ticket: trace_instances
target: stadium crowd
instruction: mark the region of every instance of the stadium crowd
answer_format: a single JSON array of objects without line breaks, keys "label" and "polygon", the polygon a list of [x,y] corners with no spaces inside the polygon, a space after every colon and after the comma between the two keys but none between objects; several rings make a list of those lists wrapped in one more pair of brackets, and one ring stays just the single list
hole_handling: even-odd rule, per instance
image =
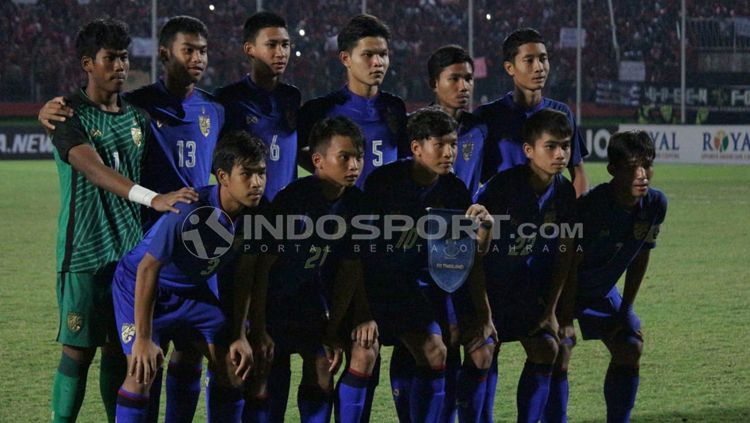
[{"label": "stadium crowd", "polygon": [[[80,84],[81,72],[73,57],[73,35],[81,24],[95,17],[109,15],[128,22],[135,37],[148,37],[151,31],[150,0],[40,0],[30,2],[0,2],[0,40],[9,50],[0,57],[0,101],[37,101],[69,91]],[[576,10],[566,3],[538,0],[500,4],[494,0],[474,1],[474,56],[485,60],[487,78],[477,75],[476,100],[493,98],[510,89],[509,79],[494,77],[503,73],[500,46],[504,37],[515,28],[529,26],[537,28],[549,39],[555,69],[547,85],[552,97],[571,102],[575,95],[575,49],[561,46],[559,30],[576,26]],[[432,95],[423,77],[428,54],[445,43],[468,44],[466,0],[407,0],[399,2],[368,2],[368,12],[382,18],[394,31],[390,74],[383,88],[413,102],[428,102]],[[360,11],[361,1],[319,0],[309,1],[279,0],[264,2],[264,7],[286,16],[292,30],[295,56],[291,62],[287,80],[300,88],[306,99],[318,96],[344,83],[336,52],[335,35],[348,17]],[[677,32],[680,3],[676,0],[659,0],[643,6],[634,2],[613,1],[621,59],[645,60],[647,82],[666,84],[677,82],[679,77],[679,45]],[[255,12],[256,3],[233,0],[218,3],[212,11],[208,1],[189,0],[181,2],[158,2],[159,26],[170,16],[185,14],[201,18],[213,33],[210,42],[210,66],[204,81],[205,88],[213,89],[246,73],[247,65],[241,58],[241,26],[245,17]],[[616,80],[618,69],[613,46],[607,2],[583,0],[583,26],[587,32],[584,49],[583,84],[584,101],[593,100],[596,80]],[[750,15],[750,2],[745,0],[702,2],[688,1],[690,17],[730,17]],[[133,57],[130,68],[148,73],[151,60],[146,57]]]}]

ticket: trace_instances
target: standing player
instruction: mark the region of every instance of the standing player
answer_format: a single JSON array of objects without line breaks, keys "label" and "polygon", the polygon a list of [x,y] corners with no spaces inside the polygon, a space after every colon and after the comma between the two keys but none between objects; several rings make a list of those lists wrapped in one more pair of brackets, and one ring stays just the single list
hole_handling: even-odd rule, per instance
[{"label": "standing player", "polygon": [[471,100],[474,84],[473,72],[474,68],[473,60],[464,49],[455,45],[448,45],[437,49],[428,60],[428,69],[429,83],[436,96],[435,101],[438,106],[459,122],[458,130],[457,155],[454,165],[454,172],[466,185],[472,195],[477,191],[480,182],[484,151],[484,145],[487,134],[487,125],[483,123],[473,114],[466,110]]},{"label": "standing player", "polygon": [[[200,20],[187,16],[178,16],[169,19],[161,29],[159,36],[159,55],[164,71],[164,77],[155,83],[124,94],[123,98],[148,112],[151,118],[151,136],[147,138],[141,181],[144,186],[157,192],[167,192],[186,187],[198,187],[208,183],[211,173],[211,159],[224,119],[224,109],[211,95],[196,87],[208,63],[207,52],[208,29]],[[189,349],[185,352],[177,351],[173,352],[167,371],[167,422],[192,420],[200,393],[200,378],[202,371],[202,355]],[[65,107],[63,99],[53,99],[40,111],[39,120],[49,128],[49,120],[59,120],[72,115],[72,109]],[[159,216],[159,212],[143,209],[144,229],[148,229]],[[151,397],[157,406],[161,385],[161,372],[153,383]],[[152,411],[154,420],[158,414],[157,408]]]},{"label": "standing player", "polygon": [[[314,124],[326,117],[346,116],[359,125],[364,134],[364,166],[357,186],[362,187],[368,175],[376,168],[409,154],[405,131],[406,123],[405,106],[401,98],[379,90],[389,68],[389,55],[390,29],[382,22],[372,15],[358,15],[351,19],[338,35],[339,59],[346,69],[347,82],[344,87],[325,96],[308,101],[303,106],[300,112],[298,147],[299,151],[308,146],[308,137]],[[301,155],[299,164],[312,171],[309,159]]]},{"label": "standing player", "polygon": [[[666,215],[667,199],[663,193],[649,186],[653,176],[654,145],[647,133],[640,131],[613,134],[608,147],[609,163],[607,169],[612,177],[611,181],[595,188],[578,201],[579,219],[583,226],[582,257],[577,273],[575,312],[584,340],[601,339],[612,355],[604,384],[608,422],[629,422],[639,383],[639,361],[643,346],[640,320],[633,310],[633,304],[647,269],[651,250],[655,247],[658,233]],[[545,416],[548,422],[567,422],[567,376],[564,384],[553,385]],[[569,355],[558,361],[558,371],[567,374]],[[625,274],[624,295],[619,294],[616,283]],[[573,316],[572,302],[560,311],[562,315]],[[571,320],[560,324],[572,326]]]},{"label": "standing player", "polygon": [[[408,396],[408,410],[399,410],[402,420],[417,422],[434,422],[439,420],[444,398],[446,351],[441,328],[447,326],[447,305],[450,295],[436,287],[427,269],[427,248],[425,240],[419,237],[414,227],[393,232],[398,241],[394,244],[383,236],[372,245],[366,263],[366,287],[373,313],[380,328],[381,342],[391,344],[395,341],[402,343],[416,362],[417,370],[409,385],[409,393],[397,393]],[[415,221],[426,214],[425,207],[448,208],[466,210],[468,216],[491,224],[491,219],[484,207],[470,202],[470,195],[464,184],[450,172],[455,158],[456,140],[456,121],[443,112],[433,109],[424,109],[410,116],[408,127],[413,158],[395,162],[373,172],[365,184],[365,194],[370,204],[370,213],[384,221],[388,214],[408,215]],[[459,321],[466,330],[462,338],[468,355],[467,366],[471,366],[471,372],[481,376],[474,378],[474,386],[465,389],[481,396],[482,375],[490,365],[494,344],[484,342],[493,332],[486,296],[480,279],[481,269],[476,265],[467,283],[459,292],[471,291],[476,316],[470,324],[466,319],[468,315],[459,313]],[[392,229],[384,226],[380,229],[383,234]],[[462,303],[456,306],[463,311],[466,307]],[[486,229],[480,229],[484,238]],[[471,329],[481,327],[481,332]]]},{"label": "standing player", "polygon": [[55,378],[52,397],[53,421],[75,421],[84,396],[88,368],[98,346],[103,346],[100,386],[109,420],[113,422],[117,387],[124,377],[125,368],[121,350],[114,341],[116,337],[110,291],[114,263],[141,238],[139,207],[126,199],[163,211],[178,211],[173,206],[176,201],[188,202],[197,199],[196,193],[188,188],[161,195],[134,183],[140,180],[143,143],[149,134],[147,117],[122,99],[119,94],[125,81],[129,67],[127,48],[131,41],[125,23],[114,20],[94,20],[81,29],[76,40],[76,50],[88,79],[86,87],[71,95],[66,101],[77,114],[58,125],[52,136],[61,187],[61,207],[57,245],[57,283],[60,320],[58,339],[63,345],[63,352]]},{"label": "standing player", "polygon": [[488,125],[488,143],[485,148],[482,181],[486,181],[496,173],[527,162],[521,138],[521,134],[524,123],[529,117],[541,110],[549,108],[563,112],[566,116],[573,131],[569,164],[569,169],[578,197],[586,191],[587,182],[582,160],[588,153],[585,147],[583,136],[578,129],[570,109],[563,103],[542,96],[542,91],[550,71],[549,56],[546,49],[546,42],[536,30],[524,27],[513,32],[503,41],[504,69],[513,80],[514,90],[501,98],[478,108],[475,114]]},{"label": "standing player", "polygon": [[128,357],[128,374],[118,394],[117,420],[121,422],[146,422],[149,409],[149,388],[164,356],[160,346],[170,340],[193,344],[206,355],[214,375],[209,381],[208,419],[212,422],[239,422],[243,405],[241,383],[249,374],[252,355],[245,333],[246,312],[249,304],[256,256],[248,253],[241,257],[244,277],[236,277],[232,292],[233,314],[225,313],[227,298],[219,298],[215,273],[235,259],[242,243],[243,215],[260,203],[265,182],[265,147],[261,141],[245,133],[238,132],[223,135],[214,153],[214,172],[219,184],[200,188],[198,202],[180,207],[181,214],[164,214],[152,227],[141,242],[118,263],[113,282],[113,294],[122,345]]},{"label": "standing player", "polygon": [[[566,115],[557,111],[545,109],[534,114],[525,122],[522,136],[524,153],[529,163],[498,173],[480,189],[475,200],[485,205],[492,215],[509,215],[484,260],[487,288],[494,320],[501,342],[520,341],[528,357],[519,381],[517,394],[518,422],[537,423],[542,416],[548,395],[552,369],[558,350],[558,324],[556,318],[556,307],[570,267],[573,247],[571,239],[563,231],[570,227],[574,218],[575,194],[573,186],[561,174],[568,161],[572,131]],[[494,391],[488,391],[486,405],[494,403]],[[485,411],[485,418],[491,421],[491,414]],[[497,357],[492,365],[497,368]]]},{"label": "standing player", "polygon": [[[301,422],[322,422],[330,421],[333,393],[333,377],[340,363],[342,346],[350,350],[350,364],[338,388],[338,416],[342,422],[359,422],[364,409],[366,387],[378,353],[377,327],[369,314],[363,292],[362,272],[358,248],[352,238],[351,219],[362,212],[362,192],[354,186],[362,169],[363,141],[360,129],[347,117],[325,118],[314,126],[309,138],[315,174],[293,182],[278,194],[271,206],[271,216],[307,216],[310,227],[298,220],[294,233],[303,233],[310,228],[311,236],[300,239],[289,236],[273,241],[269,254],[262,257],[259,264],[259,287],[267,287],[267,295],[260,295],[253,305],[252,332],[268,332],[275,344],[274,361],[267,381],[270,407],[246,409],[245,421],[282,421],[288,394],[288,386],[278,386],[286,381],[276,376],[277,372],[287,373],[289,366],[289,355],[296,353],[303,358],[303,373],[298,395]],[[351,303],[354,322],[344,320]],[[341,338],[340,333],[351,334],[352,341],[347,342]],[[256,397],[266,389],[260,386],[252,389]],[[340,219],[340,224],[329,220],[332,215]],[[338,236],[325,238],[320,231]],[[257,385],[266,384],[265,380],[255,380]]]},{"label": "standing player", "polygon": [[290,39],[284,19],[276,14],[264,11],[250,16],[244,23],[244,51],[251,63],[251,71],[243,79],[216,91],[216,95],[225,108],[227,113],[226,130],[245,130],[259,137],[269,149],[268,168],[269,179],[265,193],[266,197],[270,202],[281,189],[297,178],[297,136],[296,127],[297,115],[301,101],[301,94],[297,88],[279,81],[285,70],[290,56]]}]

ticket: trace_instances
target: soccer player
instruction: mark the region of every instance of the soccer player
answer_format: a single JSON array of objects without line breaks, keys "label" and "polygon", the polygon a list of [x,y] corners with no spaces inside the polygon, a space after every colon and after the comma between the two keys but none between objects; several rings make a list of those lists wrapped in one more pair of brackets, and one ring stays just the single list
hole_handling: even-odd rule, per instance
[{"label": "soccer player", "polygon": [[[379,90],[389,68],[389,45],[391,34],[389,28],[376,17],[369,15],[358,15],[351,19],[338,35],[339,58],[346,70],[347,83],[344,87],[325,96],[311,100],[305,103],[300,111],[298,145],[299,150],[307,147],[310,132],[314,124],[326,117],[345,116],[353,120],[363,131],[365,140],[364,151],[364,165],[357,186],[361,188],[367,177],[374,169],[394,161],[409,154],[406,136],[406,114],[404,102],[399,97]],[[307,156],[300,155],[300,164],[309,170],[313,170]]]},{"label": "soccer player", "polygon": [[135,202],[162,211],[178,211],[173,205],[178,201],[187,202],[197,199],[196,193],[188,188],[160,195],[133,182],[140,180],[144,141],[149,135],[149,121],[145,114],[123,100],[120,94],[129,69],[127,48],[131,41],[126,24],[115,20],[95,20],[85,25],[77,35],[76,50],[88,80],[85,87],[69,96],[66,102],[77,113],[60,124],[51,136],[60,180],[61,204],[57,242],[57,285],[60,322],[57,340],[63,345],[61,358],[55,378],[52,396],[53,421],[65,422],[75,421],[83,400],[88,369],[98,346],[102,346],[102,363],[100,377],[100,388],[109,420],[114,422],[116,392],[125,374],[125,366],[121,351],[117,343],[110,291],[114,265],[141,237],[139,206]]},{"label": "soccer player", "polygon": [[[578,215],[583,227],[583,236],[581,241],[582,257],[577,273],[577,288],[574,292],[575,306],[569,301],[560,314],[578,318],[583,340],[600,339],[611,353],[611,359],[604,383],[608,422],[628,422],[635,402],[639,381],[639,362],[643,346],[640,320],[633,310],[633,305],[647,269],[651,250],[655,247],[657,235],[666,215],[667,199],[663,193],[649,186],[653,178],[654,144],[646,132],[618,132],[611,137],[608,149],[608,171],[612,177],[610,182],[599,185],[578,200]],[[545,416],[548,422],[567,422],[566,410],[568,386],[564,383],[552,388]],[[558,371],[565,374],[570,356],[558,361]],[[625,274],[624,294],[619,293],[616,283]],[[572,318],[561,325],[569,325],[572,333]]]},{"label": "soccer player", "polygon": [[[434,422],[439,420],[444,397],[446,350],[441,327],[447,327],[447,301],[451,296],[438,288],[427,270],[427,246],[414,227],[394,231],[395,243],[383,235],[371,245],[366,262],[365,282],[370,306],[380,329],[381,343],[392,344],[397,341],[403,344],[416,362],[417,370],[409,385],[409,393],[394,392],[394,397],[407,394],[409,411],[399,410],[402,419],[417,422]],[[408,215],[415,221],[426,214],[425,207],[434,207],[467,210],[466,215],[491,225],[491,218],[481,205],[471,204],[470,195],[464,184],[451,171],[456,153],[456,121],[443,112],[435,109],[423,109],[409,117],[408,130],[413,158],[395,162],[374,171],[364,185],[370,213],[381,218],[381,234],[390,232],[385,223],[386,214]],[[467,362],[471,373],[480,376],[472,378],[474,387],[465,389],[483,398],[482,378],[490,364],[495,344],[484,340],[495,336],[481,278],[481,268],[475,266],[466,285],[453,294],[459,311],[473,308],[475,318],[469,321],[467,313],[458,313],[459,322],[465,329],[462,341],[470,358]],[[485,227],[480,229],[480,238],[488,239]],[[464,304],[468,297],[466,291],[471,291],[469,304]]]},{"label": "soccer player", "polygon": [[164,214],[149,230],[142,241],[118,262],[113,282],[113,295],[122,345],[128,359],[128,374],[118,394],[117,420],[121,422],[145,422],[148,415],[150,386],[163,358],[162,345],[170,340],[194,344],[208,359],[213,374],[207,387],[208,403],[208,420],[212,422],[239,422],[242,411],[242,381],[249,375],[252,353],[246,338],[245,325],[257,254],[247,253],[240,256],[242,276],[235,278],[232,294],[232,313],[226,313],[228,298],[219,298],[216,273],[236,258],[243,243],[243,216],[260,203],[265,183],[265,147],[260,140],[242,132],[223,134],[214,153],[213,168],[218,184],[199,188],[199,200],[189,205],[179,205],[181,214]]},{"label": "soccer player", "polygon": [[565,113],[573,132],[571,143],[570,159],[568,163],[570,174],[578,196],[587,190],[587,182],[582,160],[588,153],[585,147],[583,136],[578,129],[571,111],[565,104],[542,96],[542,91],[550,71],[550,64],[545,41],[536,29],[524,28],[513,32],[503,41],[504,69],[513,80],[514,90],[499,99],[480,107],[475,111],[476,115],[488,125],[488,139],[485,148],[482,181],[486,181],[496,173],[527,162],[521,137],[524,122],[531,116],[541,110],[549,108]]},{"label": "soccer player", "polygon": [[[484,258],[487,290],[495,323],[501,342],[520,341],[527,355],[527,359],[519,381],[517,394],[518,422],[537,423],[542,416],[548,395],[552,369],[558,350],[558,324],[556,318],[556,307],[570,268],[573,245],[570,230],[574,218],[575,189],[561,174],[569,160],[572,131],[566,114],[545,108],[531,116],[524,125],[522,135],[524,152],[529,163],[502,172],[494,176],[478,191],[475,201],[485,205],[492,215],[505,215],[509,218],[501,222],[490,250]],[[494,392],[488,392],[486,406],[494,401]],[[495,357],[493,368],[498,365]]]},{"label": "soccer player", "polygon": [[263,11],[250,16],[244,23],[244,51],[251,63],[251,72],[240,80],[216,91],[216,95],[225,108],[227,115],[226,130],[245,130],[259,137],[269,149],[268,168],[269,177],[265,195],[270,202],[281,189],[297,178],[297,115],[301,102],[301,94],[296,87],[284,83],[280,80],[286,68],[290,55],[291,44],[286,22],[282,17],[271,12]]},{"label": "soccer player", "polygon": [[435,94],[435,104],[459,122],[458,130],[457,155],[454,165],[454,172],[466,185],[472,195],[477,191],[480,182],[485,140],[487,136],[487,125],[482,122],[473,114],[466,110],[471,99],[474,85],[473,73],[474,69],[474,61],[463,48],[455,45],[449,45],[438,48],[428,59],[428,68],[429,84]]},{"label": "soccer player", "polygon": [[[253,303],[251,332],[268,332],[274,343],[274,361],[268,377],[269,407],[255,407],[244,421],[282,421],[288,393],[276,385],[287,382],[275,376],[278,371],[285,373],[289,367],[289,355],[296,353],[303,358],[303,376],[297,393],[301,422],[328,422],[331,416],[333,393],[333,377],[340,363],[342,347],[351,348],[350,364],[338,388],[338,419],[344,422],[359,422],[363,412],[367,384],[378,354],[377,326],[370,316],[364,296],[359,247],[353,239],[351,219],[362,213],[362,192],[354,185],[362,170],[363,138],[360,129],[347,117],[325,118],[314,126],[309,139],[315,173],[311,176],[297,180],[282,190],[272,202],[270,216],[305,216],[308,223],[296,220],[294,233],[304,233],[309,228],[311,235],[300,239],[288,233],[271,243],[270,252],[259,261],[259,286],[266,286],[268,291]],[[255,397],[264,390],[262,386],[250,389]],[[331,217],[339,218],[338,222],[331,221]],[[325,236],[321,231],[337,236]]]}]

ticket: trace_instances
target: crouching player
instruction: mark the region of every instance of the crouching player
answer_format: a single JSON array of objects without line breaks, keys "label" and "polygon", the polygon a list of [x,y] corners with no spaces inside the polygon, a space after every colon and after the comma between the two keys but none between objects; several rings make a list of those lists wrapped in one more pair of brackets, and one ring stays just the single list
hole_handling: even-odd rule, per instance
[{"label": "crouching player", "polygon": [[494,216],[503,215],[508,218],[498,223],[499,230],[484,260],[488,296],[501,342],[520,341],[528,357],[518,384],[517,396],[518,422],[537,422],[542,416],[548,396],[552,370],[558,350],[558,325],[556,317],[556,306],[569,271],[573,249],[572,239],[564,235],[566,227],[572,228],[575,204],[575,191],[573,185],[560,174],[568,164],[572,131],[565,114],[545,108],[529,118],[523,128],[523,150],[529,163],[499,173],[478,191],[476,201],[485,205]]},{"label": "crouching player", "polygon": [[273,360],[268,377],[254,380],[244,418],[244,422],[283,421],[289,391],[284,377],[275,376],[287,372],[290,354],[299,354],[303,360],[302,378],[297,397],[301,422],[329,422],[331,417],[334,389],[333,378],[341,362],[342,348],[350,349],[350,364],[338,388],[338,416],[342,422],[359,422],[364,409],[367,384],[378,354],[377,327],[369,315],[363,293],[362,270],[359,257],[360,251],[352,237],[351,219],[361,213],[362,193],[355,184],[363,168],[363,135],[357,125],[346,117],[325,118],[314,126],[308,139],[315,174],[291,183],[276,196],[271,206],[271,215],[284,219],[295,218],[295,237],[288,233],[271,244],[270,253],[259,259],[258,288],[266,287],[266,293],[257,295],[252,304],[251,333],[262,338],[270,337],[274,343]]},{"label": "crouching player", "polygon": [[[486,224],[479,233],[481,239],[489,239],[487,227],[491,228],[492,219],[483,206],[471,203],[471,196],[463,182],[451,172],[456,155],[457,125],[454,119],[442,111],[433,108],[417,111],[409,118],[408,129],[413,157],[386,165],[374,171],[367,179],[365,189],[369,210],[378,220],[382,236],[369,246],[365,282],[372,310],[381,331],[381,342],[392,344],[398,341],[405,346],[417,366],[416,374],[401,375],[392,371],[392,387],[400,421],[435,422],[439,420],[445,397],[445,372],[447,349],[441,333],[449,324],[447,306],[450,295],[436,286],[428,270],[427,240],[420,238],[415,227],[387,227],[387,215],[405,215],[416,221],[426,214],[426,207],[466,210],[466,215]],[[479,266],[475,265],[465,286],[454,293],[459,324],[464,330],[462,340],[468,357],[463,374],[468,378],[458,396],[465,395],[465,402],[477,403],[469,397],[477,396],[481,405],[484,394],[483,387],[494,350],[494,341],[485,341],[495,336]],[[393,232],[393,240],[384,235]],[[466,309],[473,309],[473,317]]]},{"label": "crouching player", "polygon": [[252,360],[250,347],[246,339],[244,325],[251,287],[255,255],[248,254],[240,256],[245,277],[237,278],[233,290],[233,314],[229,316],[219,302],[216,272],[236,258],[241,244],[241,216],[260,203],[265,185],[265,148],[261,141],[245,133],[229,133],[221,138],[214,153],[213,168],[218,184],[199,189],[199,200],[189,205],[179,205],[180,214],[166,214],[159,219],[136,247],[119,262],[113,281],[113,295],[121,341],[128,360],[128,373],[118,395],[117,420],[121,422],[144,422],[148,413],[148,395],[151,384],[163,358],[161,346],[171,340],[184,344],[192,343],[207,357],[214,376],[207,387],[209,421],[239,422],[243,403],[240,386],[249,371]]},{"label": "crouching player", "polygon": [[[605,377],[604,386],[608,422],[629,422],[639,383],[639,361],[643,346],[640,320],[633,310],[633,304],[648,266],[649,258],[666,213],[667,199],[663,193],[648,186],[653,178],[654,144],[646,132],[620,132],[612,136],[608,148],[609,163],[607,169],[612,177],[611,181],[598,186],[578,200],[579,219],[584,230],[581,245],[582,255],[575,283],[575,313],[584,340],[601,339],[611,354],[611,361]],[[546,413],[546,420],[550,422],[566,422],[567,385],[552,391]],[[619,293],[616,283],[625,272],[624,294]],[[560,369],[567,369],[569,356],[566,360],[558,360]],[[572,310],[561,310],[561,314],[572,314]]]}]

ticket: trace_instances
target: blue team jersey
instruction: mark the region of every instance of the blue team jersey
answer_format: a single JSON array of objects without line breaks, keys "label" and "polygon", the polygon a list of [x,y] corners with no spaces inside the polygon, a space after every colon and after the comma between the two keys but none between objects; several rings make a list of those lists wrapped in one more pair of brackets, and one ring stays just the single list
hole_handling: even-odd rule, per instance
[{"label": "blue team jersey", "polygon": [[257,86],[248,75],[239,81],[219,89],[215,93],[218,99],[224,106],[227,114],[225,130],[244,130],[260,138],[268,148],[269,153],[266,161],[268,177],[264,197],[271,201],[279,191],[297,178],[297,116],[301,101],[301,94],[296,87],[281,83],[271,92]]},{"label": "blue team jersey", "polygon": [[616,203],[611,183],[605,183],[596,187],[578,200],[579,219],[583,225],[583,236],[581,243],[584,258],[578,269],[578,281],[577,296],[582,298],[605,297],[641,250],[654,248],[661,224],[664,220],[667,208],[667,198],[661,191],[650,188],[646,196],[640,200],[636,210],[627,210]]},{"label": "blue team jersey", "polygon": [[211,175],[213,154],[224,120],[224,108],[209,94],[199,89],[194,89],[190,96],[184,99],[178,98],[168,92],[162,80],[123,95],[125,99],[147,111],[151,117],[151,132],[154,142],[148,142],[144,157],[143,171],[141,185],[160,193],[174,191],[184,187],[201,187],[208,183]]},{"label": "blue team jersey", "polygon": [[[359,259],[359,251],[352,240],[351,219],[362,212],[362,192],[356,187],[347,188],[337,200],[330,201],[325,198],[322,191],[323,183],[318,177],[313,175],[294,181],[279,193],[271,205],[270,216],[307,216],[310,221],[296,220],[294,226],[295,234],[303,234],[308,224],[311,229],[324,223],[309,236],[294,240],[286,234],[282,239],[274,239],[269,250],[278,257],[270,272],[268,289],[270,297],[300,296],[314,302],[319,299],[323,307],[327,311],[333,279],[341,259]],[[328,235],[342,232],[332,240],[321,237],[320,228]],[[342,219],[338,222],[332,219],[320,220],[324,216],[337,216]]]},{"label": "blue team jersey", "polygon": [[323,97],[314,99],[305,103],[300,112],[299,129],[299,148],[308,147],[308,137],[314,124],[327,117],[345,116],[349,118],[359,126],[364,135],[364,162],[362,172],[357,182],[357,187],[362,188],[367,177],[374,169],[409,155],[409,147],[406,132],[406,111],[404,103],[399,97],[382,91],[372,98],[365,98],[352,93],[346,86],[341,89]]},{"label": "blue team jersey", "polygon": [[166,213],[149,229],[142,241],[120,260],[117,271],[123,279],[135,283],[137,267],[147,252],[161,262],[158,282],[159,286],[178,292],[191,292],[209,289],[218,299],[219,295],[215,273],[234,260],[241,247],[242,242],[240,216],[231,221],[221,210],[219,199],[219,184],[200,188],[198,201],[191,204],[178,203],[174,206],[180,210],[180,214]]},{"label": "blue team jersey", "polygon": [[[500,230],[499,238],[493,240],[489,251],[483,260],[487,284],[488,294],[496,299],[506,297],[511,293],[528,297],[536,296],[550,285],[555,260],[559,247],[560,237],[542,236],[542,231],[534,229],[541,228],[544,223],[573,225],[575,218],[575,192],[571,183],[560,174],[556,175],[544,193],[538,196],[530,185],[531,171],[530,166],[519,166],[496,175],[480,188],[475,197],[475,202],[484,205],[493,216],[507,216],[510,220],[499,220],[495,224]],[[555,235],[551,232],[543,232],[549,235]]]},{"label": "blue team jersey", "polygon": [[[453,172],[441,176],[431,186],[420,186],[412,180],[411,173],[414,159],[403,159],[375,170],[367,179],[364,190],[368,213],[381,217],[375,225],[383,230],[384,216],[389,215],[409,215],[416,223],[419,218],[426,215],[428,207],[466,210],[471,204],[471,195],[463,182]],[[386,239],[384,235],[374,241],[369,247],[365,262],[367,271],[364,278],[368,281],[368,294],[371,286],[375,289],[380,286],[386,288],[380,282],[384,279],[405,283],[431,284],[432,280],[428,270],[427,240],[418,236],[417,231],[413,228],[394,232],[392,239]],[[384,294],[399,295],[398,291]]]},{"label": "blue team jersey", "polygon": [[466,185],[472,195],[477,192],[480,183],[484,152],[484,146],[487,135],[487,125],[478,120],[476,116],[468,112],[464,112],[460,115],[458,131],[457,150],[457,156],[454,165],[454,172]]},{"label": "blue team jersey", "polygon": [[571,168],[579,164],[588,153],[583,136],[579,131],[574,118],[568,106],[563,103],[543,97],[539,104],[529,109],[522,108],[513,101],[513,92],[509,92],[504,97],[479,107],[474,112],[479,119],[487,124],[488,130],[482,174],[482,181],[486,181],[497,173],[528,162],[522,148],[523,143],[521,137],[523,125],[530,116],[543,109],[548,108],[565,113],[573,130],[573,135],[571,141],[571,154],[568,166]]}]

